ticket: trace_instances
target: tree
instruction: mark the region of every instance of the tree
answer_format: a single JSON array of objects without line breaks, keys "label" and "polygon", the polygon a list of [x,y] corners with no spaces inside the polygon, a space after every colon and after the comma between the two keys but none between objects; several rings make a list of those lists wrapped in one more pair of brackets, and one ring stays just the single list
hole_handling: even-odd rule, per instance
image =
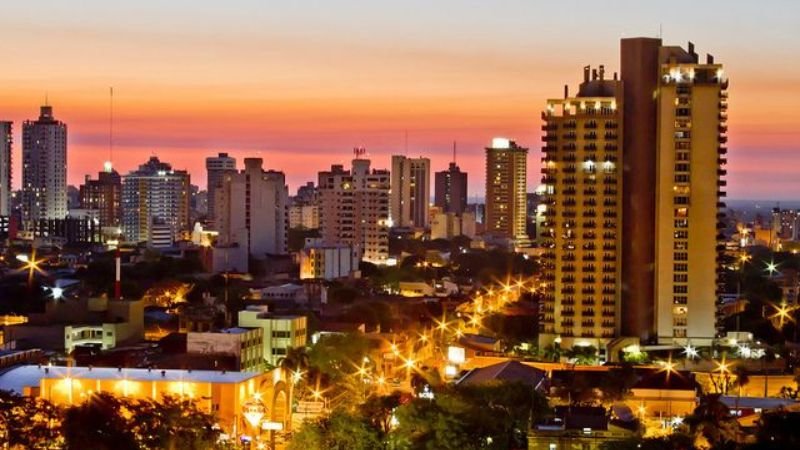
[{"label": "tree", "polygon": [[729,410],[720,400],[720,393],[701,396],[699,404],[692,414],[685,418],[684,422],[693,438],[695,447],[706,447],[716,449],[735,448],[738,441],[739,433],[738,423]]},{"label": "tree", "polygon": [[289,445],[287,450],[374,450],[382,447],[382,442],[376,429],[372,427],[360,416],[336,409],[330,416],[311,422],[306,422],[295,435]]},{"label": "tree", "polygon": [[10,448],[33,449],[40,449],[60,447],[63,442],[60,427],[61,415],[62,411],[56,406],[44,399],[29,397],[22,397],[14,393],[6,391],[0,391],[0,444],[7,444]]},{"label": "tree", "polygon": [[800,412],[778,410],[780,411],[770,412],[762,415],[760,419],[758,429],[756,433],[756,445],[747,448],[748,450],[765,449],[771,450],[800,448]]},{"label": "tree", "polygon": [[324,336],[308,351],[309,365],[332,380],[339,379],[356,371],[359,365],[370,350],[370,342],[363,335],[356,333],[334,334]]},{"label": "tree", "polygon": [[159,402],[147,399],[135,401],[128,401],[123,410],[131,412],[128,417],[130,429],[133,433],[140,448],[151,449],[194,450],[201,450],[215,447],[219,436],[219,431],[215,424],[215,418],[199,409],[194,401],[185,398],[166,396]]},{"label": "tree", "polygon": [[139,446],[132,429],[128,425],[124,414],[131,414],[129,409],[122,410],[126,403],[112,395],[105,393],[95,393],[83,403],[67,408],[62,424],[62,430],[65,441],[65,449],[70,450],[88,449],[105,450],[138,450]]}]

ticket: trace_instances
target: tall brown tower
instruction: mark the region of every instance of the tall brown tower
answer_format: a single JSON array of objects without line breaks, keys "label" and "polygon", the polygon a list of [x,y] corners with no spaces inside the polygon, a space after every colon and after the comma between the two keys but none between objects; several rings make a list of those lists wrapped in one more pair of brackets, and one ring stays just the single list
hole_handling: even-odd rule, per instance
[{"label": "tall brown tower", "polygon": [[655,337],[654,271],[655,267],[656,175],[657,109],[656,95],[659,78],[659,49],[663,41],[656,38],[630,38],[621,40],[621,78],[624,84],[623,140],[622,167],[624,191],[622,197],[622,234],[626,243],[622,248],[621,281],[621,301],[624,306],[621,312],[621,335],[626,336],[639,336],[644,342]]}]

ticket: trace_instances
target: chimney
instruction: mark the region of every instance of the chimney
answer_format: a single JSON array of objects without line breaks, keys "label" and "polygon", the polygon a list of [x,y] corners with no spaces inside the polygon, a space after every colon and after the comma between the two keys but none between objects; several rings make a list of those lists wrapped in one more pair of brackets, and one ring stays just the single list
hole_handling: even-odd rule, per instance
[{"label": "chimney", "polygon": [[584,82],[588,82],[589,80],[590,68],[591,67],[587,65],[586,67],[585,65],[583,69],[584,73]]},{"label": "chimney", "polygon": [[693,55],[695,54],[694,48],[694,44],[690,41],[689,41],[687,46],[689,55],[690,54]]},{"label": "chimney", "polygon": [[613,74],[613,80],[616,81],[618,80],[618,73],[615,71]]},{"label": "chimney", "polygon": [[566,83],[564,86],[564,99],[570,98],[569,97],[569,87]]},{"label": "chimney", "polygon": [[592,81],[594,81],[598,79],[598,76],[597,69],[592,69]]},{"label": "chimney", "polygon": [[601,81],[604,80],[604,74],[605,68],[604,70],[604,65],[599,65],[599,78]]},{"label": "chimney", "polygon": [[710,64],[714,64],[714,56],[710,54],[707,54],[707,64],[712,65]]}]

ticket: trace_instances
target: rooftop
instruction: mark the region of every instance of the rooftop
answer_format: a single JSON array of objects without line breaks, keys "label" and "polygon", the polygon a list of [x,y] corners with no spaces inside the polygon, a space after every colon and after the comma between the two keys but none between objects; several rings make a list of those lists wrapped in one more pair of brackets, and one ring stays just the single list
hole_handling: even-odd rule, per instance
[{"label": "rooftop", "polygon": [[0,375],[0,389],[7,390],[22,394],[25,387],[40,387],[42,379],[60,379],[67,378],[93,380],[125,379],[132,381],[175,381],[205,383],[241,383],[259,375],[255,372],[228,372],[204,370],[194,371],[169,369],[165,370],[134,368],[103,368],[24,365],[7,370]]}]

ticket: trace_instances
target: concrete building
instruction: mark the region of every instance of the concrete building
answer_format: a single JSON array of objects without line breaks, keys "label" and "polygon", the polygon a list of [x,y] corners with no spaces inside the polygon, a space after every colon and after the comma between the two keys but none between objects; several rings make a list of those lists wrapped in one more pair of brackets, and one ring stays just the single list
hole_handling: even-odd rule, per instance
[{"label": "concrete building", "polygon": [[390,211],[390,217],[395,227],[417,228],[424,228],[428,226],[428,215],[431,191],[430,186],[430,160],[426,158],[410,158],[400,155],[392,155],[391,180]]},{"label": "concrete building", "polygon": [[9,121],[0,121],[0,216],[9,216],[11,212],[10,204],[12,188],[12,161],[13,139],[13,124]]},{"label": "concrete building", "polygon": [[333,165],[330,171],[318,172],[318,203],[320,210],[320,230],[322,242],[326,244],[343,244],[351,246],[356,250],[362,260],[381,265],[389,263],[388,247],[390,222],[389,215],[390,177],[389,171],[374,169],[370,172],[370,160],[361,158],[360,149],[352,163],[352,170],[344,170],[342,165]]},{"label": "concrete building", "polygon": [[347,278],[355,274],[359,269],[359,261],[358,254],[351,246],[344,244],[325,244],[319,241],[315,241],[306,244],[300,253],[300,279],[316,279],[333,280],[343,278]]},{"label": "concrete building", "polygon": [[64,350],[67,354],[79,346],[93,346],[104,350],[113,348],[122,343],[136,343],[144,338],[143,300],[114,300],[101,297],[85,299],[68,299],[58,302],[48,302],[44,313],[30,314],[27,323],[13,325],[5,327],[5,339],[16,340],[20,348],[39,348],[47,350]]},{"label": "concrete building", "polygon": [[466,212],[461,213],[445,212],[441,207],[433,207],[431,210],[431,219],[430,223],[431,235],[431,239],[445,239],[449,240],[462,235],[473,239],[476,235],[476,222],[474,213]]},{"label": "concrete building", "polygon": [[290,348],[304,347],[307,342],[307,320],[305,316],[293,315],[274,315],[269,313],[266,306],[251,306],[238,313],[238,323],[240,327],[259,328],[263,330],[263,354],[266,361],[273,366],[278,365],[280,359],[285,356]]},{"label": "concrete building", "polygon": [[314,204],[294,204],[289,207],[289,228],[319,229],[319,206]]},{"label": "concrete building", "polygon": [[518,146],[514,141],[503,138],[494,138],[490,147],[486,147],[486,209],[485,232],[497,237],[512,241],[519,246],[526,246],[529,242],[526,232],[527,154],[529,149]]},{"label": "concrete building", "polygon": [[101,367],[24,365],[0,373],[0,388],[28,397],[39,397],[61,407],[79,404],[90,397],[92,392],[103,392],[135,399],[163,400],[167,396],[193,399],[200,410],[216,415],[223,431],[227,433],[242,432],[253,434],[257,432],[244,416],[245,406],[256,398],[263,398],[268,406],[268,414],[262,420],[282,422],[287,428],[291,421],[291,412],[288,406],[288,395],[281,382],[280,369],[266,372],[247,372],[129,368],[105,368]]},{"label": "concrete building", "polygon": [[234,327],[212,332],[190,332],[186,334],[187,354],[199,354],[213,356],[232,356],[235,360],[239,371],[252,372],[260,372],[264,369],[263,344],[263,328],[250,328]]},{"label": "concrete building", "polygon": [[207,216],[209,223],[214,224],[215,204],[215,197],[217,189],[221,186],[225,175],[236,172],[236,159],[230,156],[226,153],[220,153],[215,157],[206,157],[207,183]]},{"label": "concrete building", "polygon": [[409,228],[423,228],[427,226],[430,197],[430,160],[426,158],[410,158],[400,155],[392,155],[391,179],[390,216],[394,226]]},{"label": "concrete building", "polygon": [[187,171],[174,170],[170,164],[161,161],[153,155],[146,163],[123,177],[122,196],[122,230],[125,241],[133,243],[147,242],[151,236],[151,227],[154,223],[169,225],[173,240],[179,239],[184,231],[190,231],[189,214],[189,195],[190,177]]},{"label": "concrete building", "polygon": [[35,121],[24,121],[23,126],[22,174],[22,188],[23,220],[25,224],[42,219],[64,219],[67,215],[67,125],[54,119],[52,106],[42,106],[39,118]]},{"label": "concrete building", "polygon": [[121,224],[121,207],[122,185],[121,178],[118,172],[113,169],[110,163],[106,163],[103,171],[99,172],[97,179],[91,179],[88,174],[85,178],[85,183],[80,186],[80,205],[82,209],[97,211],[97,217],[101,227],[106,228],[114,227],[119,228]]},{"label": "concrete building", "polygon": [[656,102],[657,134],[656,157],[655,276],[656,330],[659,343],[678,344],[710,345],[717,334],[716,320],[719,262],[724,250],[724,237],[719,230],[724,227],[721,198],[726,182],[721,178],[727,173],[723,170],[727,125],[727,79],[720,64],[715,64],[710,54],[705,63],[698,63],[699,58],[690,42],[687,51],[679,47],[665,46],[659,47],[659,63]]},{"label": "concrete building", "polygon": [[441,171],[435,173],[435,193],[434,205],[440,208],[447,213],[451,213],[460,214],[465,211],[467,206],[468,184],[468,176],[466,172],[462,172],[455,162],[451,162],[447,170]]},{"label": "concrete building", "polygon": [[247,248],[250,255],[261,258],[271,255],[287,254],[288,204],[288,190],[283,172],[262,169],[263,160],[259,158],[245,158],[245,167],[242,171],[225,174],[215,193],[215,222],[218,233],[218,243],[223,246],[237,244]]},{"label": "concrete building", "polygon": [[709,55],[705,64],[701,64],[692,44],[685,50],[676,46],[664,46],[659,38],[631,38],[621,40],[621,77],[624,84],[623,177],[622,218],[622,237],[631,244],[622,248],[622,335],[666,343],[708,344],[715,335],[715,311],[718,261],[718,219],[725,204],[721,202],[726,149],[727,79],[721,66]]},{"label": "concrete building", "polygon": [[540,236],[543,249],[545,292],[542,307],[543,319],[540,325],[540,347],[548,346],[560,338],[564,348],[590,344],[601,349],[619,334],[620,294],[620,236],[619,231],[622,178],[619,162],[622,154],[622,139],[623,97],[622,82],[616,79],[606,79],[603,65],[593,71],[588,66],[584,68],[584,78],[575,97],[567,95],[562,99],[549,99],[544,114],[544,158],[543,171],[545,221]]}]

